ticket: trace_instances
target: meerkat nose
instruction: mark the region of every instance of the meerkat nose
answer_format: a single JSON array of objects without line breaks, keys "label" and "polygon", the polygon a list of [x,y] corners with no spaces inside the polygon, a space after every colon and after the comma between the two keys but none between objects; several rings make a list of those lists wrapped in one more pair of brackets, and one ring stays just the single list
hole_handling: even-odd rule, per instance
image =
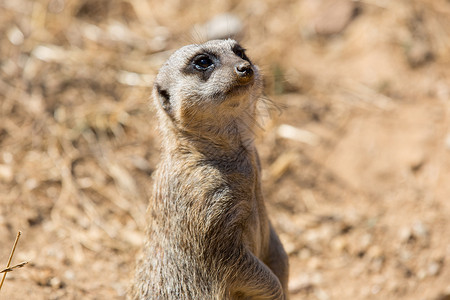
[{"label": "meerkat nose", "polygon": [[254,73],[251,65],[249,62],[245,61],[246,62],[241,62],[235,65],[235,72],[238,76],[239,77],[239,81],[241,84],[245,84],[249,82],[253,77]]}]

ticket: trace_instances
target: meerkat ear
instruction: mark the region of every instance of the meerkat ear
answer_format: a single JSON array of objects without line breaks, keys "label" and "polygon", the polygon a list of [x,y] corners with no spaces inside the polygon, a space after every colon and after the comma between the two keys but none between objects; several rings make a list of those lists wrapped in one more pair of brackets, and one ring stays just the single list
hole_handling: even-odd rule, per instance
[{"label": "meerkat ear", "polygon": [[158,99],[161,106],[169,115],[171,115],[171,111],[172,109],[170,101],[170,95],[167,90],[163,89],[159,84],[155,84],[155,87],[158,95]]}]

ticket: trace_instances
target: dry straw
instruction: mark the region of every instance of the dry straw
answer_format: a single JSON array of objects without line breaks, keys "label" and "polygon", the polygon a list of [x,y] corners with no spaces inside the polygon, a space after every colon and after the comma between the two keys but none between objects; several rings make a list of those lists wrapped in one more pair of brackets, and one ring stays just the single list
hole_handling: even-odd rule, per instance
[{"label": "dry straw", "polygon": [[21,233],[22,232],[18,231],[13,247],[10,254],[6,268],[0,271],[0,273],[3,273],[3,275],[2,279],[0,283],[0,291],[2,287],[5,280],[6,276],[7,273],[12,271],[17,268],[20,268],[27,264],[29,262],[23,262],[11,267],[10,266],[16,247],[21,234]]}]

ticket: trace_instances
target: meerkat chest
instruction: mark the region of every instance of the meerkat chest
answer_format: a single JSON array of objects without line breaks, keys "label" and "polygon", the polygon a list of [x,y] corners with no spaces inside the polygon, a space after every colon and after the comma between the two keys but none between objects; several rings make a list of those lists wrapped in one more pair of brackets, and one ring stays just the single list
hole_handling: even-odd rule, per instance
[{"label": "meerkat chest", "polygon": [[258,176],[258,170],[255,164],[250,158],[246,157],[245,158],[241,158],[235,161],[228,161],[228,168],[222,169],[224,177],[229,184],[233,185],[233,189],[238,193],[249,193],[248,197],[254,197],[255,188],[256,180]]},{"label": "meerkat chest", "polygon": [[255,161],[252,156],[248,153],[240,153],[233,155],[228,155],[224,156],[205,159],[203,161],[204,163],[222,175],[227,181],[232,182],[243,182],[247,183],[249,180],[252,181],[256,178],[258,169]]}]

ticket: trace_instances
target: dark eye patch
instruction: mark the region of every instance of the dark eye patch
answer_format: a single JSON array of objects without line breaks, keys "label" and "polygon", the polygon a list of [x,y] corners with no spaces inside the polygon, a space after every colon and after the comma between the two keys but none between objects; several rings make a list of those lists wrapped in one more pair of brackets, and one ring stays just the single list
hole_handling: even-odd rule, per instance
[{"label": "dark eye patch", "polygon": [[245,52],[245,49],[240,46],[239,44],[235,44],[232,48],[233,53],[234,53],[239,57],[251,63],[250,59],[247,56]]},{"label": "dark eye patch", "polygon": [[208,55],[202,54],[197,56],[193,59],[192,63],[195,69],[199,71],[205,71],[209,68],[214,66],[214,63]]},{"label": "dark eye patch", "polygon": [[156,90],[160,97],[160,103],[163,109],[168,113],[172,112],[171,111],[170,95],[167,90],[163,89],[159,84],[155,84]]},{"label": "dark eye patch", "polygon": [[220,66],[220,61],[218,56],[206,51],[201,51],[188,60],[186,66],[182,70],[183,73],[189,75],[194,75],[199,76],[202,80],[207,81],[215,69]]}]

